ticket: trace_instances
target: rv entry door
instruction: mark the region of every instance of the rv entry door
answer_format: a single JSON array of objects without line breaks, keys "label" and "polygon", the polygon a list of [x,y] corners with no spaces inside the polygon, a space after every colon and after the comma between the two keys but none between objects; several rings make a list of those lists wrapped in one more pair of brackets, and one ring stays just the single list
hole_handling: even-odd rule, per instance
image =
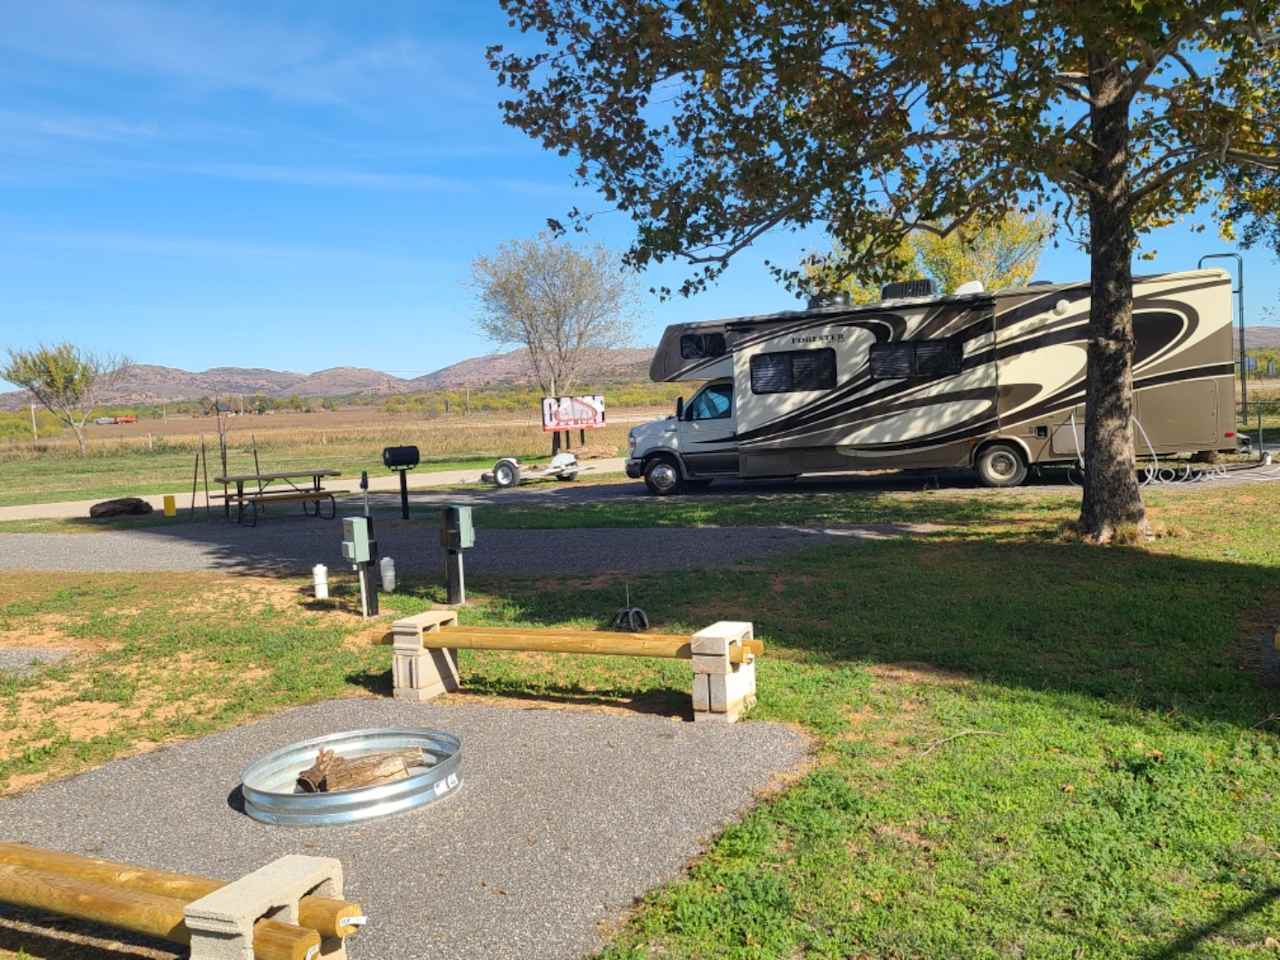
[{"label": "rv entry door", "polygon": [[732,381],[717,381],[706,385],[685,407],[684,419],[679,425],[679,449],[688,471],[694,476],[737,475],[738,461]]}]

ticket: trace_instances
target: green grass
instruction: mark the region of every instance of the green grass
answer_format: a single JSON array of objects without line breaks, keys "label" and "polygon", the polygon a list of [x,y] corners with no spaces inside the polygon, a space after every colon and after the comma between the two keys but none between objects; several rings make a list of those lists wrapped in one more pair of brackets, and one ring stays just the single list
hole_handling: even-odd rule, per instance
[{"label": "green grass", "polygon": [[[828,545],[762,564],[624,578],[659,630],[692,630],[718,619],[751,619],[766,644],[753,718],[797,724],[815,739],[815,767],[722,834],[686,875],[653,892],[605,949],[607,960],[734,958],[1248,958],[1275,955],[1268,941],[1280,925],[1280,695],[1262,684],[1269,627],[1280,618],[1280,484],[1149,496],[1156,517],[1179,533],[1141,548],[1095,548],[1058,540],[1057,527],[1077,509],[1066,496],[838,495],[814,501],[812,516],[792,501],[690,498],[688,510],[718,503],[707,522],[837,522],[927,515],[944,529],[925,537]],[[0,704],[22,702],[41,690],[88,705],[185,703],[192,711],[175,722],[181,735],[195,734],[310,699],[386,688],[387,648],[343,645],[355,623],[286,598],[247,603],[240,589],[215,595],[201,619],[172,616],[209,592],[209,579],[188,575],[157,595],[137,577],[67,577],[58,583],[0,575],[0,631],[40,616],[81,638],[114,646],[20,680],[0,680]],[[679,710],[687,703],[688,665],[680,662],[463,652],[463,683],[474,694]],[[603,626],[621,600],[624,581],[472,579],[468,623]],[[0,778],[39,769],[61,772],[100,761],[166,729],[143,718],[90,740],[60,739],[46,716],[31,720],[26,756],[0,763]],[[440,585],[429,581],[383,599],[390,612],[410,613],[440,599]],[[199,659],[199,671],[150,670],[185,650]],[[563,514],[585,526],[598,516],[585,506]]]},{"label": "green grass", "polygon": [[[1185,534],[1144,547],[1100,549],[1056,541],[1056,515],[1021,521],[1017,529],[957,527],[951,539],[831,546],[757,569],[628,578],[632,594],[663,628],[693,629],[717,618],[751,617],[769,648],[760,664],[758,718],[801,724],[818,739],[819,768],[725,833],[686,878],[655,892],[605,952],[606,958],[979,957],[1250,957],[1274,954],[1265,944],[1280,923],[1279,698],[1249,665],[1263,641],[1248,642],[1277,611],[1277,489],[1266,487],[1160,501],[1155,512],[1186,527]],[[463,663],[468,688],[502,695],[676,703],[688,682],[680,664],[474,655]],[[493,583],[471,618],[492,622],[600,624],[616,601],[606,588]]]},{"label": "green grass", "polygon": [[509,503],[475,508],[476,526],[509,529],[564,529],[586,527],[634,528],[712,526],[831,525],[892,522],[971,524],[1007,520],[1016,515],[1056,513],[1078,503],[1078,494],[1068,488],[1046,488],[1009,494],[992,491],[955,491],[880,493],[862,491],[818,492],[810,489],[762,494],[717,492],[664,498],[650,496],[637,484],[635,496],[571,505]]}]

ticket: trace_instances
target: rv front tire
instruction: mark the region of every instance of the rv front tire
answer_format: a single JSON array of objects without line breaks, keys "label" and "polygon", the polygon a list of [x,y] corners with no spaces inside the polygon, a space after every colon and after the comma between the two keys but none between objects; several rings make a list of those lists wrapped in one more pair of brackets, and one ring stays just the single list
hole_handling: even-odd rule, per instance
[{"label": "rv front tire", "polygon": [[645,483],[650,492],[659,496],[665,496],[679,492],[681,485],[681,479],[678,467],[674,461],[666,457],[658,457],[649,461],[645,468],[644,477]]},{"label": "rv front tire", "polygon": [[980,481],[986,487],[1015,487],[1021,485],[1026,479],[1028,468],[1020,450],[1011,444],[996,443],[984,448],[979,454],[974,466]]}]

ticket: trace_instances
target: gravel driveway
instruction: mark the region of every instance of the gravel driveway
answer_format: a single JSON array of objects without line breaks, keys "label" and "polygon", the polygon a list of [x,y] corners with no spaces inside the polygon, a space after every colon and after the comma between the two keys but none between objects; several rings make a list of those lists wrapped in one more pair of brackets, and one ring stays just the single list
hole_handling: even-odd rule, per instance
[{"label": "gravel driveway", "polygon": [[[0,803],[0,838],[165,869],[231,879],[289,852],[336,857],[344,864],[347,896],[364,904],[371,925],[350,943],[352,960],[464,960],[558,960],[582,957],[600,946],[599,930],[653,886],[678,876],[688,859],[750,803],[755,792],[806,756],[806,739],[788,728],[766,723],[698,724],[650,716],[617,716],[575,711],[405,704],[384,699],[320,703],[193,742],[114,763]],[[288,743],[338,730],[391,725],[422,726],[448,730],[463,737],[462,787],[452,798],[401,816],[348,827],[301,829],[264,826],[233,809],[240,770],[252,759]]]},{"label": "gravel driveway", "polygon": [[[544,576],[556,573],[590,575],[606,572],[640,573],[706,567],[724,567],[796,551],[836,537],[863,536],[870,538],[928,532],[929,525],[875,524],[829,531],[787,527],[661,528],[649,529],[477,530],[476,547],[465,554],[468,575]],[[221,522],[177,523],[172,526],[86,534],[0,534],[0,568],[49,571],[182,571],[232,569],[301,574],[318,562],[341,570],[341,522],[292,517],[247,528]],[[398,522],[378,521],[376,531],[381,555],[394,557],[400,575],[436,575],[443,569],[443,553],[438,542],[438,529],[425,521]]]}]

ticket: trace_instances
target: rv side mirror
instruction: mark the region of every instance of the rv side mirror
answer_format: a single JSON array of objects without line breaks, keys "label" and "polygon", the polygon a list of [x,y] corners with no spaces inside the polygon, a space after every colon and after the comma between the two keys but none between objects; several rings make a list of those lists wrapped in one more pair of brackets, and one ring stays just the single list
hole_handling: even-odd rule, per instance
[{"label": "rv side mirror", "polygon": [[683,418],[684,410],[684,398],[680,396],[676,398],[675,414],[675,418],[680,421]]}]

